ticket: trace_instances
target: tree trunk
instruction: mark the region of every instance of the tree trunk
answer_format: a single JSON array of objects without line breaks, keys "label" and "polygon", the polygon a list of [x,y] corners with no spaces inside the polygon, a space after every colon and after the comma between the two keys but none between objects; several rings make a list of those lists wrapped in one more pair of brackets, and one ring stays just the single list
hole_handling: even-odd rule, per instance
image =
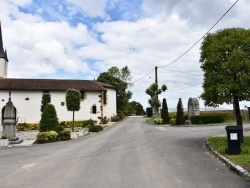
[{"label": "tree trunk", "polygon": [[242,117],[240,111],[239,101],[238,96],[234,96],[234,107],[236,118],[237,126],[240,126],[242,129],[240,135],[241,143],[245,142],[244,141],[243,134],[243,128]]},{"label": "tree trunk", "polygon": [[73,112],[73,117],[72,128],[72,132],[74,132],[74,110]]}]

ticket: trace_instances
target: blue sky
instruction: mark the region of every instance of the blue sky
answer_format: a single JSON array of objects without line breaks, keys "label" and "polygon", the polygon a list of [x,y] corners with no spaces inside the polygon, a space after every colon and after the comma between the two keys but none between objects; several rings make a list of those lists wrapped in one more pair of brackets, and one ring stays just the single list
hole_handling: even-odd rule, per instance
[{"label": "blue sky", "polygon": [[[130,69],[135,82],[134,87],[130,88],[133,93],[133,100],[140,102],[146,108],[148,97],[145,93],[146,88],[154,81],[154,67],[167,65],[177,58],[189,48],[231,7],[235,0],[198,0],[120,0],[29,0],[5,0],[0,2],[0,18],[2,27],[4,46],[7,50],[9,59],[8,77],[33,78],[78,79],[96,79],[98,75],[113,66],[121,68],[127,65]],[[158,70],[158,78],[159,84],[167,84],[168,90],[159,97],[166,98],[169,108],[176,108],[178,100],[181,97],[185,108],[189,97],[198,97],[202,92],[203,73],[200,68],[199,57],[200,42],[195,47],[179,60],[172,64]],[[250,2],[246,0],[240,0],[211,32],[228,27],[237,27],[250,28],[249,20]],[[250,102],[242,102],[241,107],[250,106]],[[200,101],[200,107],[204,106],[203,101]],[[222,107],[233,108],[230,106],[222,105]]]}]

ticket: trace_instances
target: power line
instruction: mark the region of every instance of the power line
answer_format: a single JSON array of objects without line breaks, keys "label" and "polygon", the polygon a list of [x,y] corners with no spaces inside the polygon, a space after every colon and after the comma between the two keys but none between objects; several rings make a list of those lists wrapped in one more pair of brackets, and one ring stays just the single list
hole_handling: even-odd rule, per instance
[{"label": "power line", "polygon": [[[184,56],[186,54],[196,45],[212,30],[222,19],[238,2],[240,0],[236,0],[234,4],[222,15],[219,19],[205,34],[196,42],[186,51],[180,56],[173,61],[166,65],[159,67],[157,68],[162,68],[174,63]],[[134,83],[144,78],[154,71],[153,69],[152,71],[140,78],[132,82],[133,83]]]},{"label": "power line", "polygon": [[198,82],[200,83],[192,84],[194,85],[189,85],[186,87],[173,89],[171,90],[167,90],[168,92],[171,91],[181,90],[189,88],[195,86],[202,84],[203,83]]},{"label": "power line", "polygon": [[187,74],[198,76],[204,76],[202,75],[197,74],[186,72],[178,71],[164,68],[160,67],[157,67],[168,71],[169,71],[182,73]]},{"label": "power line", "polygon": [[196,42],[186,51],[180,56],[173,61],[166,65],[159,67],[158,68],[166,67],[167,66],[174,63],[184,56],[186,54],[195,46],[211,31],[222,19],[236,4],[236,2],[237,4],[239,0],[237,0],[222,16],[220,18],[205,34]]},{"label": "power line", "polygon": [[142,77],[132,82],[132,84],[133,84],[138,81],[144,78],[150,74],[154,71],[155,71],[155,69],[151,71]]}]

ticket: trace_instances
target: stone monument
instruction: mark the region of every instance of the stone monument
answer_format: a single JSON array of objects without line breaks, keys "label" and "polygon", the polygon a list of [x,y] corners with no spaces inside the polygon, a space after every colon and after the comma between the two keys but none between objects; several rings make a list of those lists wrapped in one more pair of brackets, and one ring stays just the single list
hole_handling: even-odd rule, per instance
[{"label": "stone monument", "polygon": [[11,101],[11,92],[9,92],[9,100],[4,108],[3,121],[2,126],[3,124],[3,134],[9,137],[10,143],[13,144],[22,142],[22,140],[19,140],[17,136],[16,138],[16,112],[13,103]]},{"label": "stone monument", "polygon": [[199,104],[199,100],[197,98],[191,97],[190,97],[188,101],[188,118],[189,120],[191,116],[195,115],[199,115],[200,113]]}]

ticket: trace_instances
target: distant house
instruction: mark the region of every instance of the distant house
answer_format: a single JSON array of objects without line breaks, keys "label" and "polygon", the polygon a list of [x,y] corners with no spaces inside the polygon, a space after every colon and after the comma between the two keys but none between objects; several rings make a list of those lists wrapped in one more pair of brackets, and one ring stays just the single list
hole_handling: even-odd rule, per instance
[{"label": "distant house", "polygon": [[43,93],[51,93],[51,103],[55,105],[58,117],[60,121],[68,121],[72,120],[72,112],[67,111],[65,99],[66,91],[67,89],[72,88],[79,90],[81,93],[81,110],[75,113],[75,120],[86,120],[88,119],[99,120],[103,117],[107,116],[109,118],[116,113],[116,89],[111,85],[91,80],[71,80],[49,79],[27,79],[7,78],[8,59],[6,50],[4,50],[3,45],[1,29],[1,23],[0,26],[0,112],[0,126],[2,123],[3,109],[9,99],[9,91],[11,91],[11,99],[16,109],[16,117],[18,122],[36,123],[40,121],[41,115],[40,109],[41,107],[41,102]]}]

